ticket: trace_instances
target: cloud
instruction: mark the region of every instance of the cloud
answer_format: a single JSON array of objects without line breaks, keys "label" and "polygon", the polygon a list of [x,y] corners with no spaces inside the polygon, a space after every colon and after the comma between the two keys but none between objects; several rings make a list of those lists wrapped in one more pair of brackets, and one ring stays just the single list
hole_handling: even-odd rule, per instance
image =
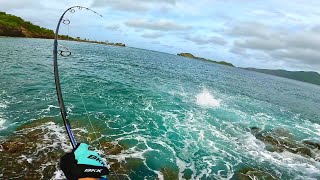
[{"label": "cloud", "polygon": [[42,7],[41,3],[39,3],[33,0],[16,1],[12,0],[8,1],[9,0],[0,0],[0,10],[3,11],[7,11],[20,9],[31,8],[40,8]]},{"label": "cloud", "polygon": [[116,24],[112,25],[106,26],[106,29],[112,31],[121,31],[120,27],[121,29],[120,25]]},{"label": "cloud", "polygon": [[290,49],[279,50],[270,52],[269,54],[273,57],[281,59],[288,59],[288,61],[293,60],[292,62],[301,63],[303,63],[309,65],[315,65],[320,67],[320,52],[316,50],[299,48],[288,48]]},{"label": "cloud", "polygon": [[186,30],[190,28],[190,27],[178,24],[172,21],[164,20],[153,21],[142,19],[134,19],[136,20],[131,20],[126,22],[125,24],[130,27],[146,29],[164,31],[177,31]]},{"label": "cloud", "polygon": [[233,47],[228,51],[235,54],[243,55],[242,56],[248,55],[245,48],[242,48],[234,46],[235,47]]},{"label": "cloud", "polygon": [[142,37],[147,38],[155,39],[163,36],[164,35],[158,32],[147,32],[143,34],[142,33]]},{"label": "cloud", "polygon": [[252,39],[248,39],[240,41],[235,41],[234,44],[236,47],[243,48],[258,50],[275,50],[279,49],[286,48],[287,44],[279,39],[268,39],[254,38]]},{"label": "cloud", "polygon": [[285,35],[282,39],[286,42],[289,47],[292,47],[306,49],[312,49],[320,51],[320,36],[319,32],[314,31],[314,29],[310,29],[312,30],[305,30],[301,32],[290,34]]},{"label": "cloud", "polygon": [[282,12],[278,10],[272,9],[254,9],[256,10],[252,10],[250,13],[255,16],[259,16],[259,18],[264,18],[273,19],[277,18],[278,19],[283,19],[288,20],[294,22],[299,22],[301,21],[300,17],[293,14]]},{"label": "cloud", "polygon": [[221,37],[217,36],[191,36],[189,35],[185,37],[185,39],[193,42],[199,45],[205,45],[209,44],[218,45],[224,45],[228,43]]},{"label": "cloud", "polygon": [[317,25],[313,27],[312,30],[312,31],[316,33],[320,33],[320,25]]},{"label": "cloud", "polygon": [[148,9],[148,8],[147,4],[143,3],[133,3],[133,1],[129,0],[118,1],[112,0],[95,0],[92,4],[91,6],[95,8],[107,7],[111,7],[113,9],[123,11],[144,11]]},{"label": "cloud", "polygon": [[307,67],[320,68],[320,41],[319,26],[307,27],[294,31],[290,29],[276,29],[272,27],[264,25],[256,26],[255,23],[250,23],[246,24],[242,24],[241,26],[235,26],[229,31],[229,35],[232,35],[232,37],[236,38],[233,43],[233,47],[229,51],[235,54],[243,55],[244,50],[247,51],[253,51],[265,54],[270,57],[269,61],[281,61],[285,62],[287,66],[298,67]]},{"label": "cloud", "polygon": [[97,8],[105,7],[109,7],[115,10],[123,11],[140,12],[149,10],[155,8],[161,8],[170,6],[174,6],[176,2],[176,0],[163,0],[159,1],[155,0],[94,0],[91,6]]},{"label": "cloud", "polygon": [[231,29],[227,32],[227,34],[232,36],[239,37],[239,36],[246,37],[259,37],[264,38],[270,36],[271,33],[269,28],[265,25],[260,23],[252,22],[243,22],[243,23],[236,25]]}]

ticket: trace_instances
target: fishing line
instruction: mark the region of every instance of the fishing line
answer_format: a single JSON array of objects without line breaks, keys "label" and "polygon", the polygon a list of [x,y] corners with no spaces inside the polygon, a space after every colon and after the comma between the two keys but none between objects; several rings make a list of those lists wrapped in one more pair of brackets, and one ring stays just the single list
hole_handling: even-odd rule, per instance
[{"label": "fishing line", "polygon": [[[87,118],[89,121],[94,134],[95,134],[96,139],[98,142],[100,148],[106,152],[107,152],[105,148],[102,146],[100,141],[97,135],[97,132],[95,130],[91,120],[85,104],[84,101],[82,94],[80,90],[79,84],[77,82],[76,85],[77,83],[77,88],[79,92],[79,94],[81,98],[83,106],[84,107]],[[116,172],[116,171],[113,170],[110,164],[110,168],[112,172],[114,172],[118,180],[120,180]]]},{"label": "fishing line", "polygon": [[79,94],[81,98],[84,109],[88,120],[92,129],[94,134],[95,134],[96,139],[98,140],[98,145],[99,143],[100,148],[102,148],[102,146],[99,139],[98,138],[97,134],[94,128],[88,112],[85,104],[84,101],[82,94],[79,87],[78,83],[76,83],[77,85],[77,89],[78,87]]},{"label": "fishing line", "polygon": [[[55,36],[53,50],[53,59],[54,73],[56,89],[59,105],[61,114],[64,124],[65,127],[73,149],[75,149],[77,145],[77,143],[69,121],[68,116],[63,99],[62,94],[58,69],[58,65],[57,56],[58,52],[61,56],[69,56],[71,55],[71,51],[67,48],[61,45],[59,45],[62,48],[58,51],[58,45],[59,31],[60,26],[61,22],[66,25],[68,26],[68,41],[69,39],[69,27],[70,21],[68,18],[64,18],[64,15],[68,12],[73,13],[77,10],[80,10],[85,9],[94,13],[100,16],[100,17],[104,17],[102,15],[86,7],[78,6],[73,6],[64,11],[60,18],[55,32]],[[100,148],[106,152],[105,148],[102,146],[95,130],[91,121],[89,114],[85,105],[83,97],[78,84],[77,85],[78,90],[82,101],[82,103],[86,112],[87,117],[90,123],[92,129],[98,141]],[[118,180],[120,180],[120,179],[117,174],[116,171],[113,170],[111,166],[110,167],[111,171],[115,174]]]}]

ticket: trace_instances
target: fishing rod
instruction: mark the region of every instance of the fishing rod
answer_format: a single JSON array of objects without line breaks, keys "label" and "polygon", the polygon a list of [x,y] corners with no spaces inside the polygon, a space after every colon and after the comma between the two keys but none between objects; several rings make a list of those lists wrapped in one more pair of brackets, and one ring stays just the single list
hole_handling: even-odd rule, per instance
[{"label": "fishing rod", "polygon": [[[61,23],[68,25],[70,24],[70,20],[64,17],[67,12],[73,13],[77,10],[81,10],[84,9],[92,12],[100,16],[100,17],[104,17],[103,16],[95,11],[83,6],[73,6],[64,11],[60,18],[56,28],[55,35],[53,51],[53,59],[54,73],[56,90],[61,114],[64,124],[65,127],[73,149],[77,148],[77,143],[71,127],[71,125],[69,121],[68,116],[63,99],[62,91],[61,90],[57,59],[58,55],[58,52],[62,56],[66,57],[71,55],[71,51],[68,48],[58,44],[58,38],[59,36],[59,30]],[[87,115],[88,119],[96,137],[98,140],[101,149],[102,148],[103,148],[100,142],[94,129],[88,113],[81,94],[79,86],[77,85],[83,105]],[[120,179],[117,173],[113,170],[111,166],[110,167],[110,168],[113,172],[118,180]],[[58,51],[58,46],[59,45],[61,49],[61,50]],[[68,33],[68,37],[69,39],[69,35]]]},{"label": "fishing rod", "polygon": [[[56,90],[61,114],[64,124],[65,127],[73,149],[75,149],[77,145],[77,143],[74,135],[69,121],[68,116],[63,99],[63,97],[60,84],[60,80],[59,75],[57,58],[58,54],[58,44],[59,30],[61,23],[68,25],[70,24],[70,20],[64,17],[67,12],[73,13],[77,10],[81,10],[84,9],[92,12],[102,17],[102,15],[86,7],[80,6],[73,6],[64,11],[60,18],[56,28],[55,35],[53,51],[53,59],[54,73]],[[62,56],[69,56],[71,55],[71,51],[67,48],[62,46],[63,50],[59,50],[59,54]]]}]

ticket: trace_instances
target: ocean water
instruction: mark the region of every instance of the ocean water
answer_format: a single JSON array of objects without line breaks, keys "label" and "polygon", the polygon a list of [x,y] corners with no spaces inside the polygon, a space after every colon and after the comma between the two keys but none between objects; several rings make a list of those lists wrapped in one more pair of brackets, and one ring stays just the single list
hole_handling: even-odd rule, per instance
[{"label": "ocean water", "polygon": [[[124,163],[131,159],[139,159],[143,164],[138,168],[132,169],[126,178],[135,179],[166,179],[163,169],[168,168],[177,174],[176,179],[228,179],[235,178],[235,173],[245,167],[251,167],[266,171],[279,179],[320,179],[320,162],[316,160],[320,152],[314,149],[312,158],[286,151],[280,152],[268,150],[265,143],[260,140],[250,131],[250,127],[257,127],[264,131],[280,129],[290,134],[296,142],[311,141],[320,143],[320,86],[244,70],[153,51],[126,47],[119,47],[77,42],[60,41],[61,44],[71,49],[72,57],[58,57],[62,90],[71,123],[77,118],[89,125],[87,115],[99,129],[99,135],[115,144],[125,144],[126,148],[116,155],[104,155],[108,158]],[[22,124],[46,117],[60,117],[54,84],[52,52],[53,40],[14,38],[0,38],[0,141],[5,141]],[[63,145],[57,143],[57,148],[68,147],[68,142],[61,125],[49,124],[53,133],[57,133],[60,138],[52,139],[55,143],[63,141]],[[57,167],[52,178],[63,178],[61,172]],[[23,157],[29,162],[33,157]],[[86,108],[87,114],[82,102],[82,98]]]}]

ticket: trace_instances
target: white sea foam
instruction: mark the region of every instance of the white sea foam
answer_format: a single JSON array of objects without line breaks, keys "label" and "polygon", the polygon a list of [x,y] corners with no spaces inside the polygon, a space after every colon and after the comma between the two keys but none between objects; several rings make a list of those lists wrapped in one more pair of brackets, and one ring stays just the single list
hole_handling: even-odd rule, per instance
[{"label": "white sea foam", "polygon": [[26,155],[22,155],[18,158],[21,158],[18,160],[19,162],[26,161],[30,164],[32,163],[33,159],[29,157],[29,159]]},{"label": "white sea foam", "polygon": [[1,117],[1,113],[0,115],[0,130],[1,130],[5,129],[4,124],[6,120]]},{"label": "white sea foam", "polygon": [[59,106],[50,105],[49,104],[47,108],[42,110],[41,112],[43,113],[44,112],[50,112],[51,108],[59,109]]},{"label": "white sea foam", "polygon": [[144,100],[143,102],[145,106],[146,107],[142,110],[147,111],[153,111],[154,109],[153,104],[152,106],[152,101],[150,100]]},{"label": "white sea foam", "polygon": [[[0,111],[0,130],[1,130],[5,129],[4,124],[6,121],[3,116],[3,113]],[[3,103],[0,103],[0,110],[2,109],[3,109],[7,108],[7,104]]]},{"label": "white sea foam", "polygon": [[315,123],[313,125],[314,129],[315,127],[315,132],[318,136],[319,138],[320,136],[320,125]]},{"label": "white sea foam", "polygon": [[6,108],[7,106],[7,104],[1,103],[0,104],[0,108]]},{"label": "white sea foam", "polygon": [[59,180],[66,179],[62,170],[58,170],[54,172],[54,176],[50,179],[53,180]]},{"label": "white sea foam", "polygon": [[307,158],[297,154],[295,154],[285,151],[281,153],[274,152],[270,152],[265,149],[264,143],[256,139],[253,135],[249,134],[248,134],[243,138],[244,140],[244,144],[247,153],[256,158],[256,160],[261,162],[266,161],[272,162],[275,167],[276,170],[278,168],[276,167],[288,168],[288,170],[293,171],[298,171],[311,178],[312,179],[311,177],[317,177],[320,172],[319,165],[319,163],[314,160]]},{"label": "white sea foam", "polygon": [[204,137],[204,131],[202,130],[200,130],[199,135],[198,141],[200,141],[204,140],[205,135]]},{"label": "white sea foam", "polygon": [[6,128],[4,125],[4,124],[6,121],[4,118],[2,113],[0,111],[0,131]]},{"label": "white sea foam", "polygon": [[215,98],[207,89],[202,89],[204,90],[200,93],[196,95],[196,103],[201,106],[210,107],[219,107],[220,105],[221,100]]}]

